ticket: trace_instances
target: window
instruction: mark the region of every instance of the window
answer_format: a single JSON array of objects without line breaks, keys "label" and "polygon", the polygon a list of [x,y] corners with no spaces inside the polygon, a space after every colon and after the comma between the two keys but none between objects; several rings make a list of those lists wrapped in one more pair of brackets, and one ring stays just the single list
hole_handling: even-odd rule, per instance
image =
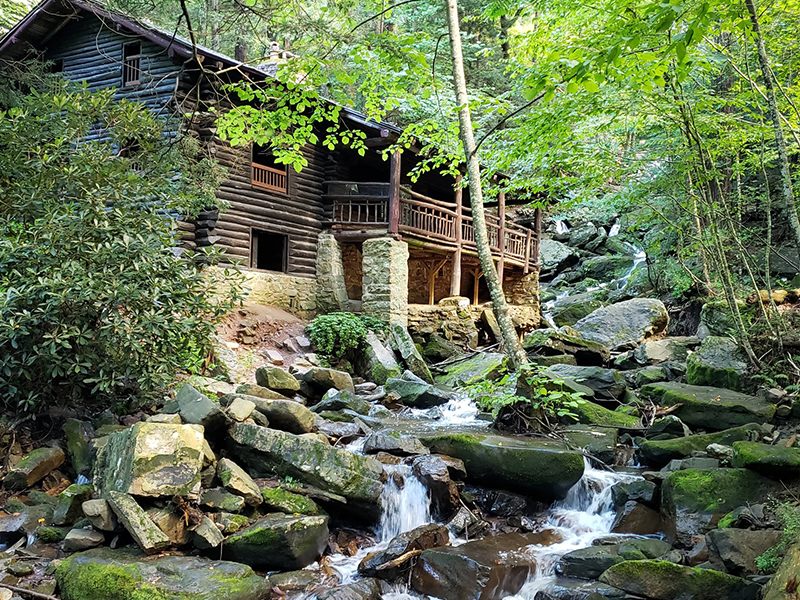
[{"label": "window", "polygon": [[133,42],[123,45],[123,73],[122,82],[123,86],[135,85],[140,83],[141,71],[141,42]]},{"label": "window", "polygon": [[254,229],[251,229],[251,267],[256,269],[283,272],[287,272],[288,236],[281,234]]},{"label": "window", "polygon": [[48,71],[53,74],[62,73],[64,69],[64,63],[63,59],[53,59],[49,64]]},{"label": "window", "polygon": [[251,174],[251,181],[253,186],[283,193],[287,193],[288,187],[288,176],[287,165],[276,163],[273,153],[269,148],[253,144],[252,151]]},{"label": "window", "polygon": [[128,159],[130,162],[130,166],[132,170],[142,172],[143,170],[141,165],[138,161],[137,158],[141,151],[141,147],[137,139],[130,138],[121,146],[118,152],[119,157]]}]

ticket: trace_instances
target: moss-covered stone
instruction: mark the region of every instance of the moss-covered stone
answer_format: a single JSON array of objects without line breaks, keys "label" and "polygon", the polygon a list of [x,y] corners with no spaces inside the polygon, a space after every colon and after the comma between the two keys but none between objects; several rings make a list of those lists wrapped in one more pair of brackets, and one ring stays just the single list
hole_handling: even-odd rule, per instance
[{"label": "moss-covered stone", "polygon": [[671,539],[681,545],[690,546],[692,536],[701,534],[714,527],[723,516],[736,507],[763,499],[777,488],[772,482],[751,471],[744,469],[722,469],[697,470],[691,469],[672,472],[663,482],[661,502],[665,533]]},{"label": "moss-covered stone", "polygon": [[610,410],[590,401],[584,401],[570,411],[577,415],[579,423],[610,427],[633,429],[641,426],[638,417],[620,412]]},{"label": "moss-covered stone", "polygon": [[573,331],[575,335],[571,335],[562,329],[558,331],[552,329],[536,330],[526,335],[523,342],[524,349],[537,354],[551,355],[556,354],[561,355],[565,354],[574,355],[578,364],[597,365],[604,365],[610,359],[610,351],[600,343],[582,339]]},{"label": "moss-covered stone", "polygon": [[111,550],[103,548],[76,554],[61,562],[56,571],[56,577],[63,600],[221,600],[251,600],[269,597],[271,584],[263,577],[254,574],[251,568],[244,565],[222,561],[213,561],[197,557],[167,556],[146,560],[139,554],[124,550]]},{"label": "moss-covered stone", "polygon": [[307,497],[287,491],[281,488],[263,488],[261,491],[264,502],[264,506],[268,510],[280,512],[288,514],[295,514],[315,516],[326,514],[314,501]]},{"label": "moss-covered stone", "polygon": [[713,570],[688,567],[665,561],[652,560],[622,562],[611,567],[601,575],[600,581],[634,595],[649,598],[653,600],[674,600],[678,598],[682,600],[756,600],[760,587],[755,583]]},{"label": "moss-covered stone", "polygon": [[789,480],[800,478],[800,448],[770,445],[753,442],[740,441],[733,444],[734,454],[732,465],[736,467],[747,468],[772,478]]},{"label": "moss-covered stone", "polygon": [[33,450],[9,470],[3,481],[4,488],[11,490],[22,490],[31,486],[65,462],[65,453],[59,448],[44,447]]},{"label": "moss-covered stone", "polygon": [[36,537],[40,542],[53,544],[62,541],[66,536],[69,529],[49,526],[41,526],[36,531]]},{"label": "moss-covered stone", "polygon": [[568,491],[583,475],[584,467],[583,454],[570,450],[562,443],[528,438],[470,433],[446,433],[421,437],[422,442],[434,452],[461,459],[465,464],[468,481],[533,495],[542,498],[563,499]]},{"label": "moss-covered stone", "polygon": [[285,570],[303,568],[320,557],[327,542],[328,530],[328,518],[324,516],[293,516],[282,514],[269,514],[245,529],[234,534],[227,539],[223,547],[223,554],[225,558],[260,568]]},{"label": "moss-covered stone", "polygon": [[730,338],[714,336],[709,336],[704,339],[700,347],[687,358],[687,366],[686,379],[689,384],[712,386],[734,390],[740,390],[748,369],[748,364],[744,354],[735,341]]},{"label": "moss-covered stone", "polygon": [[674,459],[688,458],[695,451],[705,451],[708,445],[713,444],[730,445],[735,442],[757,438],[760,426],[754,423],[745,425],[709,434],[701,434],[665,440],[648,440],[641,443],[639,449],[640,454],[646,463],[657,466],[664,466]]},{"label": "moss-covered stone", "polygon": [[444,368],[445,373],[436,377],[436,382],[447,387],[456,388],[486,380],[496,380],[506,371],[507,358],[504,354],[484,352],[479,352],[468,358],[460,360]]},{"label": "moss-covered stone", "polygon": [[93,486],[86,484],[83,485],[73,484],[68,487],[59,495],[57,503],[54,509],[53,518],[54,525],[62,525],[74,523],[76,519],[82,516],[82,503],[90,498],[93,492]]},{"label": "moss-covered stone", "polygon": [[771,580],[764,588],[762,596],[763,600],[788,600],[792,597],[787,593],[787,589],[794,585],[792,581],[796,582],[798,574],[800,571],[800,542],[794,542],[787,550],[779,568]]},{"label": "moss-covered stone", "polygon": [[722,430],[750,423],[764,423],[771,420],[775,412],[775,405],[766,400],[727,389],[692,385],[674,382],[662,382],[643,386],[640,391],[641,396],[665,406],[682,405],[672,413],[688,425],[715,430]]}]

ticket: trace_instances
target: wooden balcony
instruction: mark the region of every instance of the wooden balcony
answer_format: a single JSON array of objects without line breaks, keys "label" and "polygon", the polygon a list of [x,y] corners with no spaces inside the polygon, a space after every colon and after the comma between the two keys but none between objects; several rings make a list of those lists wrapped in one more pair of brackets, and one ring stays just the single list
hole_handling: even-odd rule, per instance
[{"label": "wooden balcony", "polygon": [[[446,252],[463,251],[469,254],[476,254],[475,232],[470,208],[461,205],[459,192],[454,203],[448,203],[419,194],[405,187],[399,187],[396,232],[401,236],[418,240],[425,247]],[[329,181],[326,197],[332,203],[331,226],[339,231],[356,230],[385,230],[392,234],[393,226],[391,219],[391,187],[389,183],[366,182]],[[526,273],[538,264],[538,236],[533,230],[513,224],[506,223],[503,209],[500,215],[485,213],[490,247],[501,271],[503,263],[513,264],[523,268]]]}]

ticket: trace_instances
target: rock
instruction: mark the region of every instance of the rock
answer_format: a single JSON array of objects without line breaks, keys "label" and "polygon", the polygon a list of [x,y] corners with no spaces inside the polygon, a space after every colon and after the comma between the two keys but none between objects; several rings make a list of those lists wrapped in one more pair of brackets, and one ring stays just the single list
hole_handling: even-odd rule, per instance
[{"label": "rock", "polygon": [[658,419],[657,418],[645,433],[645,437],[649,439],[658,436],[665,435],[671,438],[686,437],[691,435],[691,431],[679,418],[674,415],[668,415]]},{"label": "rock", "polygon": [[691,547],[691,536],[703,534],[715,525],[728,512],[739,506],[760,500],[776,488],[769,480],[745,469],[718,468],[709,470],[682,470],[673,472],[662,482],[662,512],[664,532],[669,539],[682,546]]},{"label": "rock", "polygon": [[636,501],[652,507],[658,505],[657,491],[657,487],[655,483],[645,480],[636,480],[629,482],[620,482],[612,486],[612,497],[614,501],[614,505],[618,507],[622,506],[629,501]]},{"label": "rock", "polygon": [[363,348],[356,363],[359,373],[367,379],[380,385],[385,384],[386,380],[391,377],[399,377],[402,372],[401,368],[397,361],[393,352],[383,344],[374,332],[368,331]]},{"label": "rock", "polygon": [[583,475],[584,461],[581,453],[569,450],[561,443],[527,438],[473,433],[443,433],[420,438],[434,452],[449,455],[463,460],[467,470],[467,480],[483,485],[529,494],[542,498],[563,499],[568,491]]},{"label": "rock", "polygon": [[769,530],[752,530],[728,528],[709,531],[706,537],[709,553],[712,564],[716,562],[723,565],[725,570],[730,574],[740,576],[752,575],[757,573],[756,558],[780,542],[783,534],[781,531]]},{"label": "rock", "polygon": [[454,516],[460,507],[458,488],[451,478],[450,470],[446,461],[438,456],[430,455],[416,457],[412,464],[412,474],[428,489],[431,502],[431,513],[435,520],[445,522]]},{"label": "rock", "polygon": [[182,496],[196,499],[200,489],[200,476],[203,465],[203,428],[196,425],[180,425],[140,422],[127,429],[110,435],[107,442],[99,452],[94,471],[94,484],[98,493],[103,496],[109,491],[123,492],[140,496]]},{"label": "rock", "polygon": [[230,449],[254,470],[267,474],[289,475],[302,482],[345,497],[355,502],[377,503],[382,491],[381,477],[383,473],[382,465],[373,458],[357,455],[347,451],[334,448],[320,442],[249,424],[235,424],[230,431]]},{"label": "rock", "polygon": [[597,237],[599,232],[598,227],[590,221],[574,226],[569,233],[569,246],[573,248],[583,248],[588,244],[594,241]]},{"label": "rock", "polygon": [[587,258],[581,264],[581,268],[585,277],[605,282],[614,280],[623,276],[632,267],[632,260],[630,257],[620,256],[607,255]]},{"label": "rock", "polygon": [[698,470],[715,469],[719,467],[719,461],[708,457],[700,457],[694,456],[689,458],[678,460],[672,460],[667,466],[662,469],[662,472],[667,473],[677,470],[693,469]]},{"label": "rock", "polygon": [[447,545],[449,541],[449,535],[447,530],[444,526],[433,523],[421,526],[401,534],[390,541],[386,548],[370,553],[358,564],[358,572],[368,577],[375,577],[388,580],[393,580],[399,577],[409,566],[410,557],[402,563],[387,567],[386,564],[396,560],[409,552],[428,549]]},{"label": "rock", "polygon": [[800,543],[796,541],[789,546],[777,571],[768,584],[763,588],[762,600],[788,600],[786,591],[794,586],[798,579],[797,575],[800,570]]},{"label": "rock", "polygon": [[102,499],[93,499],[83,502],[82,507],[83,514],[94,528],[101,531],[110,532],[115,531],[118,527],[117,519],[106,500]]},{"label": "rock", "polygon": [[359,414],[364,415],[368,415],[371,407],[367,401],[346,390],[338,390],[332,389],[325,393],[321,400],[311,410],[315,413],[319,414],[326,411],[332,411],[351,410]]},{"label": "rock", "polygon": [[528,352],[543,355],[574,355],[577,365],[594,366],[603,366],[610,358],[610,350],[601,344],[578,337],[577,331],[563,327],[556,331],[551,329],[534,331],[526,335],[523,342],[523,346]]},{"label": "rock", "polygon": [[623,507],[617,514],[611,532],[616,533],[638,535],[653,535],[661,532],[661,518],[659,512],[638,502],[632,500],[625,503]]},{"label": "rock", "polygon": [[650,384],[668,380],[672,378],[669,370],[665,366],[659,365],[654,365],[645,367],[636,371],[634,381],[635,386],[639,387]]},{"label": "rock", "polygon": [[255,373],[256,381],[258,385],[285,395],[292,395],[300,390],[300,382],[292,375],[280,367],[272,365],[267,365],[258,368]]},{"label": "rock", "polygon": [[729,338],[710,336],[705,338],[699,348],[687,358],[687,377],[688,384],[712,386],[736,390],[740,390],[743,380],[750,369],[746,357],[735,341]]},{"label": "rock", "polygon": [[198,502],[202,507],[213,511],[217,510],[226,512],[235,513],[241,512],[245,505],[244,498],[228,491],[222,487],[204,489],[201,493]]},{"label": "rock", "polygon": [[711,458],[715,458],[721,462],[728,464],[732,461],[734,454],[733,447],[716,443],[712,443],[707,446],[706,451]]},{"label": "rock", "polygon": [[354,393],[355,391],[352,378],[348,373],[327,368],[319,367],[313,367],[301,375],[301,379],[308,384],[309,388],[320,397],[330,389],[345,390]]},{"label": "rock", "polygon": [[560,242],[546,238],[541,240],[539,261],[541,278],[545,280],[549,279],[571,266],[577,264],[579,259],[577,254],[568,246]]},{"label": "rock", "polygon": [[282,514],[270,514],[260,519],[250,526],[234,534],[227,539],[223,547],[223,557],[227,560],[231,560],[266,570],[274,569],[283,570],[303,568],[319,558],[327,543],[328,531],[328,518],[324,516],[293,516]]},{"label": "rock", "polygon": [[452,388],[458,388],[485,380],[496,380],[506,371],[507,357],[502,353],[479,352],[462,360],[457,361],[443,367],[444,373],[436,377],[436,383]]},{"label": "rock", "polygon": [[134,540],[146,554],[153,554],[165,549],[170,546],[170,539],[151,521],[146,513],[129,494],[108,490],[106,499],[119,520]]},{"label": "rock", "polygon": [[653,340],[645,342],[631,352],[631,356],[636,363],[640,365],[651,365],[658,364],[669,361],[685,361],[689,355],[691,348],[697,346],[700,342],[699,338],[689,337],[685,337],[673,338],[675,337],[661,340]]},{"label": "rock", "polygon": [[310,498],[279,488],[265,488],[261,490],[265,509],[269,511],[280,512],[287,514],[296,514],[313,516],[324,515],[326,513]]},{"label": "rock", "polygon": [[459,355],[463,352],[457,345],[435,332],[431,334],[421,352],[423,357],[435,363],[441,362]]},{"label": "rock", "polygon": [[64,463],[65,455],[62,449],[55,447],[44,447],[33,450],[14,466],[10,468],[3,481],[4,488],[14,491],[25,489],[33,485]]},{"label": "rock", "polygon": [[589,400],[584,400],[575,407],[571,407],[570,411],[576,415],[579,423],[593,425],[626,429],[636,429],[642,427],[638,417],[619,411],[612,411]]},{"label": "rock", "polygon": [[547,373],[552,373],[559,377],[574,380],[594,391],[594,397],[600,401],[616,401],[621,399],[627,390],[624,376],[620,371],[598,367],[584,366],[574,366],[562,364],[552,366],[547,369]]},{"label": "rock", "polygon": [[596,581],[561,577],[555,577],[545,589],[536,592],[535,600],[627,600],[631,598],[621,590]]},{"label": "rock", "polygon": [[69,553],[82,551],[97,547],[105,543],[105,537],[103,533],[89,529],[71,529],[64,539],[63,546],[64,551]]},{"label": "rock", "polygon": [[158,423],[175,424],[179,425],[183,423],[183,422],[179,414],[175,413],[166,414],[162,413],[152,415],[146,418],[145,421],[151,423]]},{"label": "rock", "polygon": [[63,429],[67,452],[74,472],[78,475],[90,476],[93,458],[93,453],[90,443],[94,436],[94,429],[90,422],[73,419],[67,419],[64,424]]},{"label": "rock", "polygon": [[208,517],[204,517],[198,525],[194,529],[192,539],[193,545],[200,550],[208,550],[219,547],[224,542],[224,536],[213,520]]},{"label": "rock", "polygon": [[93,487],[87,484],[85,485],[72,484],[59,494],[58,501],[54,509],[53,516],[53,524],[58,525],[72,524],[82,515],[82,504],[92,496],[93,491]]},{"label": "rock", "polygon": [[140,555],[124,550],[96,549],[74,555],[60,563],[56,570],[56,577],[63,600],[125,600],[154,599],[207,600],[217,598],[227,600],[259,600],[269,597],[271,586],[266,578],[254,574],[249,567],[234,563],[184,556],[166,556],[144,560]]},{"label": "rock", "polygon": [[583,424],[566,426],[562,434],[571,448],[580,449],[601,461],[610,465],[614,463],[617,440],[617,430],[613,428],[591,426]]},{"label": "rock", "polygon": [[272,400],[256,398],[252,401],[256,404],[256,409],[269,419],[270,427],[296,434],[308,433],[313,431],[316,416],[307,408],[298,402],[291,400]]},{"label": "rock", "polygon": [[180,414],[184,423],[200,425],[212,432],[226,424],[227,418],[218,404],[202,394],[190,385],[186,383],[178,392],[173,400],[164,405],[164,412]]},{"label": "rock", "polygon": [[718,444],[729,445],[737,441],[757,439],[760,428],[756,423],[749,424],[710,434],[701,434],[666,440],[648,440],[641,443],[639,447],[639,452],[641,456],[648,464],[662,466],[675,459],[687,458],[697,451],[704,451],[710,444]]},{"label": "rock", "polygon": [[366,454],[374,454],[380,452],[384,452],[401,456],[409,456],[429,454],[428,448],[424,446],[418,438],[412,436],[384,430],[370,434],[365,440],[363,452]]},{"label": "rock", "polygon": [[65,537],[68,532],[63,528],[48,526],[41,526],[36,529],[36,534],[37,541],[40,541],[44,543],[60,543]]},{"label": "rock", "polygon": [[498,600],[518,592],[534,568],[533,559],[520,552],[532,544],[548,544],[557,539],[552,532],[533,534],[510,533],[493,536],[456,546],[445,546],[426,550],[420,555],[412,573],[411,584],[413,589],[421,594],[450,599],[467,600]]},{"label": "rock", "polygon": [[220,481],[227,490],[243,497],[246,503],[251,506],[258,506],[262,501],[262,495],[260,489],[246,472],[234,462],[226,458],[222,458],[217,465],[216,474]]},{"label": "rock", "polygon": [[559,327],[567,325],[572,326],[580,320],[605,305],[597,296],[596,292],[583,292],[585,293],[570,295],[554,302],[550,311],[554,323]]},{"label": "rock", "polygon": [[452,397],[452,395],[440,389],[417,378],[413,379],[406,377],[401,379],[393,378],[388,379],[386,383],[386,389],[387,393],[395,393],[405,405],[415,408],[429,408],[447,403]]},{"label": "rock", "polygon": [[217,525],[222,527],[222,534],[229,535],[235,533],[248,525],[249,521],[246,516],[220,512],[215,515]]},{"label": "rock", "polygon": [[395,344],[400,355],[408,370],[427,383],[433,383],[433,377],[427,365],[418,350],[406,327],[399,323],[392,323],[391,330]]},{"label": "rock", "polygon": [[355,423],[337,422],[325,420],[317,426],[318,433],[323,435],[331,440],[340,441],[344,444],[348,443],[358,437],[362,435],[361,428]]},{"label": "rock", "polygon": [[[283,394],[262,386],[255,384],[244,384],[236,387],[236,394],[242,394],[246,396],[253,396],[264,399],[283,400],[288,400],[292,399]],[[227,394],[219,399],[224,404],[223,399]]]},{"label": "rock", "polygon": [[339,586],[316,595],[317,600],[381,600],[381,589],[377,579],[365,579],[356,582]]},{"label": "rock", "polygon": [[655,600],[750,600],[757,600],[760,585],[716,571],[683,566],[664,561],[652,560],[644,561],[626,561],[613,566],[600,576],[600,581],[635,595]]},{"label": "rock", "polygon": [[721,430],[751,423],[765,423],[771,420],[775,412],[775,405],[762,399],[726,389],[692,385],[674,382],[662,382],[643,386],[640,391],[641,396],[664,406],[683,405],[672,413],[691,427],[701,427],[713,430]]},{"label": "rock", "polygon": [[227,413],[230,418],[235,421],[240,422],[246,421],[252,414],[256,407],[256,403],[241,397],[236,397],[227,408]]},{"label": "rock", "polygon": [[598,309],[575,324],[574,328],[582,338],[599,343],[613,350],[625,350],[666,331],[669,319],[666,308],[660,300],[649,298],[637,298]]},{"label": "rock", "polygon": [[147,511],[149,519],[169,538],[172,545],[177,546],[181,546],[189,543],[192,539],[193,532],[189,530],[183,511],[177,508],[174,504],[171,503],[161,508],[152,508]]},{"label": "rock", "polygon": [[739,441],[732,443],[733,450],[732,467],[747,468],[772,478],[782,480],[800,479],[800,448],[771,445],[745,441]]},{"label": "rock", "polygon": [[608,546],[592,546],[571,551],[566,554],[557,562],[556,569],[557,573],[566,577],[575,577],[585,579],[596,579],[605,571],[612,566],[625,560],[618,553],[619,546],[614,545]]}]

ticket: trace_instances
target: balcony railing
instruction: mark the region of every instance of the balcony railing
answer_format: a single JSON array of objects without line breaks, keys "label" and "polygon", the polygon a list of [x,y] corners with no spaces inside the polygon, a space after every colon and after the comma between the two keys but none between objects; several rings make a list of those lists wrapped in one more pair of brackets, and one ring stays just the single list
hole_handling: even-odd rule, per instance
[{"label": "balcony railing", "polygon": [[274,191],[285,193],[287,192],[287,172],[286,168],[282,169],[277,169],[253,162],[251,163],[252,175],[252,185]]},{"label": "balcony railing", "polygon": [[[472,215],[469,207],[463,207],[460,214],[454,205],[422,195],[407,188],[401,186],[398,231],[403,234],[448,246],[460,246],[467,249],[477,249]],[[389,184],[378,182],[355,182],[333,181],[328,183],[328,193],[326,197],[333,202],[331,224],[343,229],[369,226],[381,228],[389,226]],[[538,263],[538,237],[529,229],[508,223],[502,224],[499,216],[487,212],[486,221],[490,246],[494,255],[515,261],[527,268]]]}]

